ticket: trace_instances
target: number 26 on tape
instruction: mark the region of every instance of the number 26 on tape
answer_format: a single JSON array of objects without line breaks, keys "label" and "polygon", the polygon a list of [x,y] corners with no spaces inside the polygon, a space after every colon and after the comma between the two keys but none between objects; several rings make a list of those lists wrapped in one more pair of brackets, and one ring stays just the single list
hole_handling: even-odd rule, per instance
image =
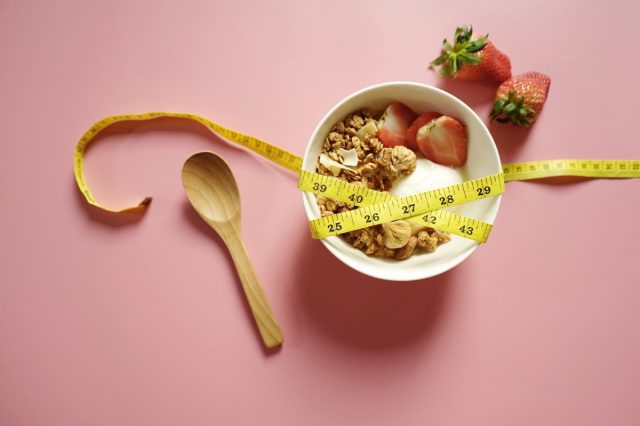
[{"label": "number 26 on tape", "polygon": [[375,212],[369,215],[369,214],[362,215],[366,223],[373,223],[379,221],[380,219],[379,213]]}]

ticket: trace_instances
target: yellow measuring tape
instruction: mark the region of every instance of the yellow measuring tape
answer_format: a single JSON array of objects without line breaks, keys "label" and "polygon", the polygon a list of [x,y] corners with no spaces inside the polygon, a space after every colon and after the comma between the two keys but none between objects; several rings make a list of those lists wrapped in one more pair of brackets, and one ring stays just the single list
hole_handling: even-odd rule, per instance
[{"label": "yellow measuring tape", "polygon": [[555,177],[566,176],[571,176],[593,178],[636,178],[640,177],[640,161],[636,160],[590,160],[564,159],[562,160],[553,160],[529,162],[515,163],[504,165],[503,169],[505,181],[526,180]]},{"label": "yellow measuring tape", "polygon": [[362,207],[347,212],[325,216],[309,222],[313,238],[323,238],[399,219],[405,219],[465,237],[480,242],[485,242],[492,228],[491,224],[440,209],[500,194],[504,191],[504,181],[501,173],[445,187],[408,196],[400,197],[348,183],[339,179],[303,170],[301,170],[298,188],[303,190]]},{"label": "yellow measuring tape", "polygon": [[302,165],[302,158],[259,139],[231,130],[195,114],[167,112],[152,112],[140,114],[129,114],[110,116],[99,121],[86,131],[77,144],[74,153],[74,174],[77,185],[89,204],[101,209],[112,212],[122,212],[136,210],[144,207],[150,203],[152,197],[145,197],[138,205],[119,210],[113,210],[100,205],[92,195],[85,181],[83,167],[84,154],[88,145],[100,132],[113,124],[130,121],[145,121],[160,118],[169,118],[184,119],[200,123],[210,130],[231,141],[247,148],[280,165],[297,173]]},{"label": "yellow measuring tape", "polygon": [[640,178],[640,161],[630,160],[554,160],[508,164],[503,166],[503,172],[439,189],[403,197],[396,197],[390,194],[353,185],[338,179],[303,170],[301,157],[254,137],[231,130],[195,114],[167,112],[153,112],[141,114],[130,114],[111,116],[98,121],[81,137],[74,150],[74,173],[77,185],[89,204],[101,209],[113,212],[123,212],[143,208],[151,202],[151,197],[144,198],[138,205],[120,210],[112,210],[100,205],[91,193],[84,178],[83,161],[87,146],[102,130],[116,123],[130,121],[142,121],[160,118],[174,118],[195,121],[230,141],[245,147],[270,160],[300,175],[299,189],[361,207],[350,211],[323,217],[309,222],[312,234],[317,239],[403,218],[480,242],[486,242],[493,225],[478,220],[443,210],[447,207],[496,195],[504,192],[504,181],[521,180],[560,176],[575,176],[599,178]]}]

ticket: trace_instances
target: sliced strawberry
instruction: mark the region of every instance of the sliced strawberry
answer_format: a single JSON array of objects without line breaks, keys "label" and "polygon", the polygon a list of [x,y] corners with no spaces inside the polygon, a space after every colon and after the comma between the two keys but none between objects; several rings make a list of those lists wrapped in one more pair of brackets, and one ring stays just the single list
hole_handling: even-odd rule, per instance
[{"label": "sliced strawberry", "polygon": [[416,136],[419,129],[430,122],[434,119],[440,117],[442,114],[435,112],[426,112],[419,116],[412,124],[407,130],[406,135],[407,143],[407,147],[415,151],[419,149],[416,142]]},{"label": "sliced strawberry", "polygon": [[448,116],[442,116],[433,120],[419,129],[417,133],[416,139],[418,147],[425,157],[430,160],[443,165],[458,167],[466,164],[468,145],[468,141],[465,127],[460,122],[453,118]]},{"label": "sliced strawberry", "polygon": [[403,104],[398,102],[394,102],[387,107],[378,125],[378,137],[384,146],[391,147],[398,145],[407,146],[406,131],[417,116],[410,108]]}]

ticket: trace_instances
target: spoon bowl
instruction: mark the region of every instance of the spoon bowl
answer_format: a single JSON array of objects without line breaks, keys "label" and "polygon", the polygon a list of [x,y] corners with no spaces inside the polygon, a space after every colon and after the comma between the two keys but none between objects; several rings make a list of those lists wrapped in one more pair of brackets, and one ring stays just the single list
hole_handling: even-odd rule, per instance
[{"label": "spoon bowl", "polygon": [[283,340],[282,333],[259,283],[254,270],[249,260],[245,245],[242,240],[240,224],[240,198],[238,188],[234,177],[230,169],[224,160],[216,154],[209,152],[202,152],[193,155],[187,159],[182,168],[182,182],[189,201],[201,218],[218,233],[228,248],[237,270],[243,289],[261,336],[265,345],[270,348],[280,345]]},{"label": "spoon bowl", "polygon": [[240,200],[238,187],[234,177],[226,162],[219,156],[210,152],[202,152],[193,155],[186,161],[182,171],[182,177],[187,197],[198,213],[207,223],[217,223],[240,219]]}]

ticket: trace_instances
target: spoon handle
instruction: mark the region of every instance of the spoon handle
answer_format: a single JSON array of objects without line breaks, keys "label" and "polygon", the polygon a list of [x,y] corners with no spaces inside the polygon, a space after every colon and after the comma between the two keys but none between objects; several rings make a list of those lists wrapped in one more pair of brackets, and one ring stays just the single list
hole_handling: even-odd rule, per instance
[{"label": "spoon handle", "polygon": [[264,293],[260,285],[252,265],[249,259],[246,248],[238,232],[225,232],[223,238],[229,250],[236,267],[243,289],[261,336],[266,347],[272,348],[283,343],[283,335]]}]

